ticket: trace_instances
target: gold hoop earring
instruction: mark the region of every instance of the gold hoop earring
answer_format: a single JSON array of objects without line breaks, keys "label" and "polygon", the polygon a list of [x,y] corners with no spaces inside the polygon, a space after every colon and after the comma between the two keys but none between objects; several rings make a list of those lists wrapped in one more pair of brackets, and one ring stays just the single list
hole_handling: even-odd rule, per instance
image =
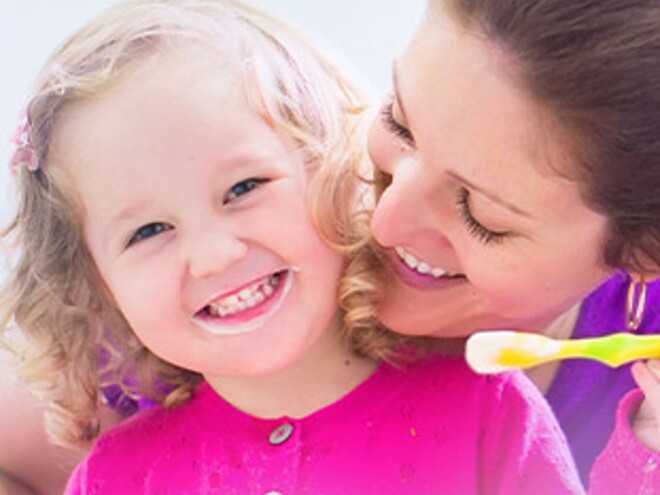
[{"label": "gold hoop earring", "polygon": [[647,288],[646,282],[644,277],[642,274],[639,281],[631,281],[628,291],[626,309],[626,323],[629,331],[636,331],[642,320],[646,302]]}]

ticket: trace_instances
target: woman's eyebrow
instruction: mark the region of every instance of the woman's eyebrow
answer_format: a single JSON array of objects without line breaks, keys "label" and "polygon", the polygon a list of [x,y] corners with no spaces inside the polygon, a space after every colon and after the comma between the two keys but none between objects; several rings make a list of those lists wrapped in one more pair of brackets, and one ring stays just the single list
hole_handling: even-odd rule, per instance
[{"label": "woman's eyebrow", "polygon": [[536,219],[530,213],[509,202],[493,192],[488,191],[470,181],[464,177],[452,171],[448,171],[447,174],[456,181],[479,193],[509,210],[518,215],[532,220]]},{"label": "woman's eyebrow", "polygon": [[[482,187],[478,186],[467,179],[451,171],[447,173],[455,180],[482,194],[486,197],[499,204],[516,214],[530,219],[534,219],[534,216],[509,202],[499,196],[496,193],[485,190]],[[392,75],[394,99],[396,100],[399,110],[405,122],[408,122],[405,109],[405,105],[401,98],[399,90],[398,67],[397,60],[394,60],[392,67]]]},{"label": "woman's eyebrow", "polygon": [[406,123],[408,122],[407,115],[405,110],[405,106],[401,98],[401,95],[399,89],[398,66],[397,60],[395,59],[392,65],[392,74],[393,90],[394,98],[401,113],[401,115]]}]

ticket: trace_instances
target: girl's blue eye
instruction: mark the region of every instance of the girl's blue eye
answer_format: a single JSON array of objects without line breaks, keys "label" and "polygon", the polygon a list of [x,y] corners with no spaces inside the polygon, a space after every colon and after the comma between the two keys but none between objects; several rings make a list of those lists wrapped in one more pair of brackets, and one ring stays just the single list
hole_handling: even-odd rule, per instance
[{"label": "girl's blue eye", "polygon": [[269,179],[263,178],[250,178],[239,182],[233,185],[225,195],[223,199],[223,204],[226,204],[246,194],[256,188],[260,185],[269,181]]},{"label": "girl's blue eye", "polygon": [[166,223],[158,222],[147,224],[137,229],[133,235],[129,240],[126,247],[149,238],[170,230],[174,227]]}]

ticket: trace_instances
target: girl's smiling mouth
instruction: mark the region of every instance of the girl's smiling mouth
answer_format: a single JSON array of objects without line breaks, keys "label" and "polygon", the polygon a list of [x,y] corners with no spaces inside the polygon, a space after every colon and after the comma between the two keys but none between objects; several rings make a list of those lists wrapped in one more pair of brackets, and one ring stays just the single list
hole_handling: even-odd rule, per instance
[{"label": "girl's smiling mouth", "polygon": [[293,284],[292,269],[285,269],[271,274],[259,280],[216,299],[197,312],[191,319],[205,331],[217,335],[236,335],[250,332],[260,328],[267,319],[278,310]]}]

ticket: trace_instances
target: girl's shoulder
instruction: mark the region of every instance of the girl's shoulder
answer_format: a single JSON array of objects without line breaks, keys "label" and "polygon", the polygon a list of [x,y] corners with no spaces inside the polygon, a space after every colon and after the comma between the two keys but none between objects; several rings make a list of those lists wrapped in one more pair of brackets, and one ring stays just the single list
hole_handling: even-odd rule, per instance
[{"label": "girl's shoulder", "polygon": [[197,428],[192,427],[199,410],[204,407],[204,389],[200,387],[191,400],[178,406],[170,408],[158,405],[139,412],[106,431],[98,438],[88,455],[78,467],[72,479],[73,485],[81,480],[92,480],[107,491],[99,489],[99,493],[120,493],[120,490],[131,490],[133,480],[143,480],[154,463],[167,457],[168,452],[185,448],[191,435],[197,435]]},{"label": "girl's shoulder", "polygon": [[[474,412],[481,410],[486,413],[495,405],[504,410],[511,408],[518,408],[520,404],[529,404],[533,407],[545,402],[536,388],[523,373],[518,371],[487,375],[477,374],[469,367],[463,355],[450,355],[434,353],[408,363],[401,368],[395,368],[402,376],[404,387],[408,393],[435,399],[439,407],[445,408],[454,403],[462,407],[468,402]],[[519,396],[519,400],[512,399]]]}]

